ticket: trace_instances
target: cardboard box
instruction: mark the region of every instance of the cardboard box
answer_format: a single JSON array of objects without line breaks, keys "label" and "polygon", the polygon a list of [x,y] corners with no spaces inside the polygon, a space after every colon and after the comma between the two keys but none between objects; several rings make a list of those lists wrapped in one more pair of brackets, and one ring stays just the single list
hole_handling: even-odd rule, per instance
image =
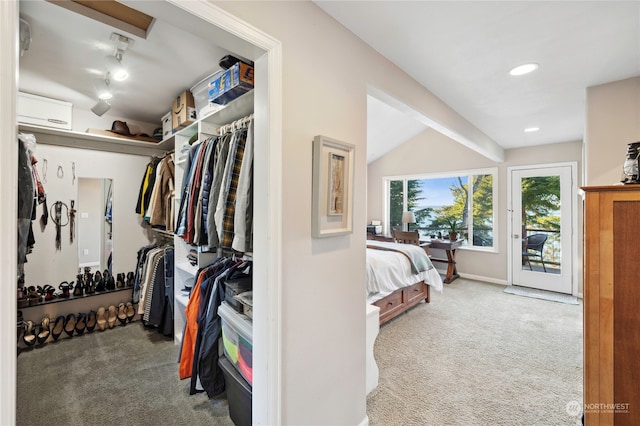
[{"label": "cardboard box", "polygon": [[221,73],[218,77],[209,84],[209,101],[223,105],[240,96],[246,93],[254,88],[254,68],[242,62],[238,62],[230,68]]},{"label": "cardboard box", "polygon": [[36,125],[66,130],[72,130],[72,104],[68,102],[52,99],[19,91],[17,99],[17,121],[20,123]]},{"label": "cardboard box", "polygon": [[173,101],[172,112],[172,129],[175,130],[181,129],[193,123],[197,119],[197,115],[193,95],[189,90],[183,92]]}]

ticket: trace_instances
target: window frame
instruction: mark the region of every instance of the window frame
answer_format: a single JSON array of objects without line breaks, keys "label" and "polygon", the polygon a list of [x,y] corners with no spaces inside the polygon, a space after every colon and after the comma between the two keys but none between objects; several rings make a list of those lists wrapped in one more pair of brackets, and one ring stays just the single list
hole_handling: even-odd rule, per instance
[{"label": "window frame", "polygon": [[[489,167],[491,168],[469,169],[454,171],[399,175],[391,175],[382,177],[383,182],[382,186],[383,228],[383,234],[391,234],[390,215],[390,182],[399,180],[403,182],[403,211],[407,210],[407,195],[408,181],[413,180],[447,178],[465,176],[469,179],[467,185],[472,182],[471,177],[479,175],[492,175],[492,183],[493,205],[492,211],[493,233],[493,246],[489,247],[483,246],[474,246],[472,237],[466,244],[460,247],[460,249],[484,252],[498,253],[499,232],[498,213],[498,207],[499,203],[498,196],[498,167]],[[468,210],[469,223],[471,227],[470,236],[473,231],[473,194],[470,194]]]}]

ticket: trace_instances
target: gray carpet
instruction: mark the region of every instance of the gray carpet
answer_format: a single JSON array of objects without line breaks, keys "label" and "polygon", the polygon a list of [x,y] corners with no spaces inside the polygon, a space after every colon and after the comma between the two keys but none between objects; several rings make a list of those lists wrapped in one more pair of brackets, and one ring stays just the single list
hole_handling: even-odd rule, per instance
[{"label": "gray carpet", "polygon": [[24,351],[17,357],[17,424],[30,426],[45,425],[116,425],[120,426],[133,425],[234,425],[228,416],[227,400],[211,400],[203,393],[189,396],[189,379],[179,380],[177,360],[178,348],[172,341],[152,330],[144,329],[140,323],[135,322],[128,325],[58,341]]},{"label": "gray carpet", "polygon": [[367,397],[367,412],[371,426],[412,425],[579,425],[579,418],[568,415],[565,406],[572,401],[582,401],[583,388],[582,375],[583,371],[582,306],[555,303],[532,298],[514,297],[503,292],[505,287],[459,279],[445,286],[443,294],[432,292],[431,304],[422,304],[381,327],[374,349],[380,372],[379,386]]},{"label": "gray carpet", "polygon": [[562,303],[577,305],[580,303],[577,297],[567,294],[563,294],[554,292],[531,288],[516,286],[507,286],[504,290],[505,293],[521,296],[541,299],[551,301]]}]

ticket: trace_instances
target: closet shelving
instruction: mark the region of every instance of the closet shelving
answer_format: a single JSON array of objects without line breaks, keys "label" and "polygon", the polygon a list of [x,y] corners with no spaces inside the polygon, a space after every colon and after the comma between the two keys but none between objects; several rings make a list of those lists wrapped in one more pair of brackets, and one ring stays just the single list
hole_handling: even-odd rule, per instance
[{"label": "closet shelving", "polygon": [[[188,145],[190,139],[197,134],[199,140],[216,135],[220,127],[252,114],[254,110],[254,91],[252,90],[228,103],[225,107],[197,120],[190,125],[178,131],[161,142],[159,146],[166,150],[175,149],[175,180],[176,184],[175,205],[175,212],[179,210],[181,198],[181,190],[185,170],[186,160],[182,148]],[[181,342],[186,320],[185,310],[189,297],[189,293],[182,290],[195,284],[195,278],[199,268],[214,261],[217,256],[217,252],[208,252],[201,247],[188,244],[181,238],[175,235],[174,240],[175,257],[174,292],[175,309],[174,314],[174,337],[177,344]],[[197,261],[194,266],[187,260],[187,256],[191,250],[195,250]]]}]

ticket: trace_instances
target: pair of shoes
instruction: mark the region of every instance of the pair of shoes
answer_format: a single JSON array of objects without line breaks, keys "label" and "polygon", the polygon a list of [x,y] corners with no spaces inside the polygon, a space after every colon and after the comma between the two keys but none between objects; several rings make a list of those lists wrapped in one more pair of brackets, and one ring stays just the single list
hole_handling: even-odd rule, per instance
[{"label": "pair of shoes", "polygon": [[126,325],[128,319],[127,314],[126,306],[125,303],[119,303],[118,307],[117,316],[118,321],[120,321],[121,325]]},{"label": "pair of shoes", "polygon": [[105,269],[103,272],[103,279],[105,283],[106,290],[115,290],[116,288],[115,280],[113,276],[109,273],[109,271]]},{"label": "pair of shoes", "polygon": [[96,271],[95,275],[94,276],[94,280],[96,285],[95,287],[95,291],[100,292],[102,292],[106,290],[105,282],[100,271]]},{"label": "pair of shoes", "polygon": [[132,303],[131,302],[127,302],[126,305],[126,313],[127,319],[129,322],[133,322],[132,321],[135,316],[135,310]]},{"label": "pair of shoes", "polygon": [[108,308],[107,324],[110,329],[114,328],[116,322],[117,316],[116,309],[114,305],[110,305]]},{"label": "pair of shoes", "polygon": [[55,342],[56,341],[57,341],[60,336],[63,332],[65,328],[66,320],[65,316],[61,315],[56,318],[52,331],[51,329],[51,334]]},{"label": "pair of shoes", "polygon": [[55,289],[53,286],[49,285],[45,285],[43,289],[45,293],[44,299],[45,301],[49,301],[53,300],[56,296],[55,293]]},{"label": "pair of shoes", "polygon": [[74,297],[81,296],[83,295],[85,286],[83,280],[83,275],[78,273],[77,277],[77,281],[74,288],[73,295]]},{"label": "pair of shoes", "polygon": [[100,331],[105,331],[105,330],[107,326],[107,322],[105,309],[104,307],[100,307],[97,312],[96,315],[96,323]]},{"label": "pair of shoes", "polygon": [[133,272],[129,272],[126,277],[126,286],[129,287],[133,287],[134,285],[135,276]]},{"label": "pair of shoes", "polygon": [[117,274],[116,287],[119,288],[124,288],[125,286],[125,274],[123,273],[119,273]]},{"label": "pair of shoes", "polygon": [[50,319],[48,316],[44,316],[41,321],[41,323],[37,329],[36,338],[38,345],[43,345],[48,339],[51,333],[50,328]]},{"label": "pair of shoes", "polygon": [[65,298],[69,298],[71,294],[70,291],[73,287],[66,281],[62,281],[59,285],[58,289],[62,292],[59,297]]},{"label": "pair of shoes", "polygon": [[29,285],[27,294],[28,304],[30,306],[34,306],[40,303],[41,297],[34,286],[30,286]]}]

